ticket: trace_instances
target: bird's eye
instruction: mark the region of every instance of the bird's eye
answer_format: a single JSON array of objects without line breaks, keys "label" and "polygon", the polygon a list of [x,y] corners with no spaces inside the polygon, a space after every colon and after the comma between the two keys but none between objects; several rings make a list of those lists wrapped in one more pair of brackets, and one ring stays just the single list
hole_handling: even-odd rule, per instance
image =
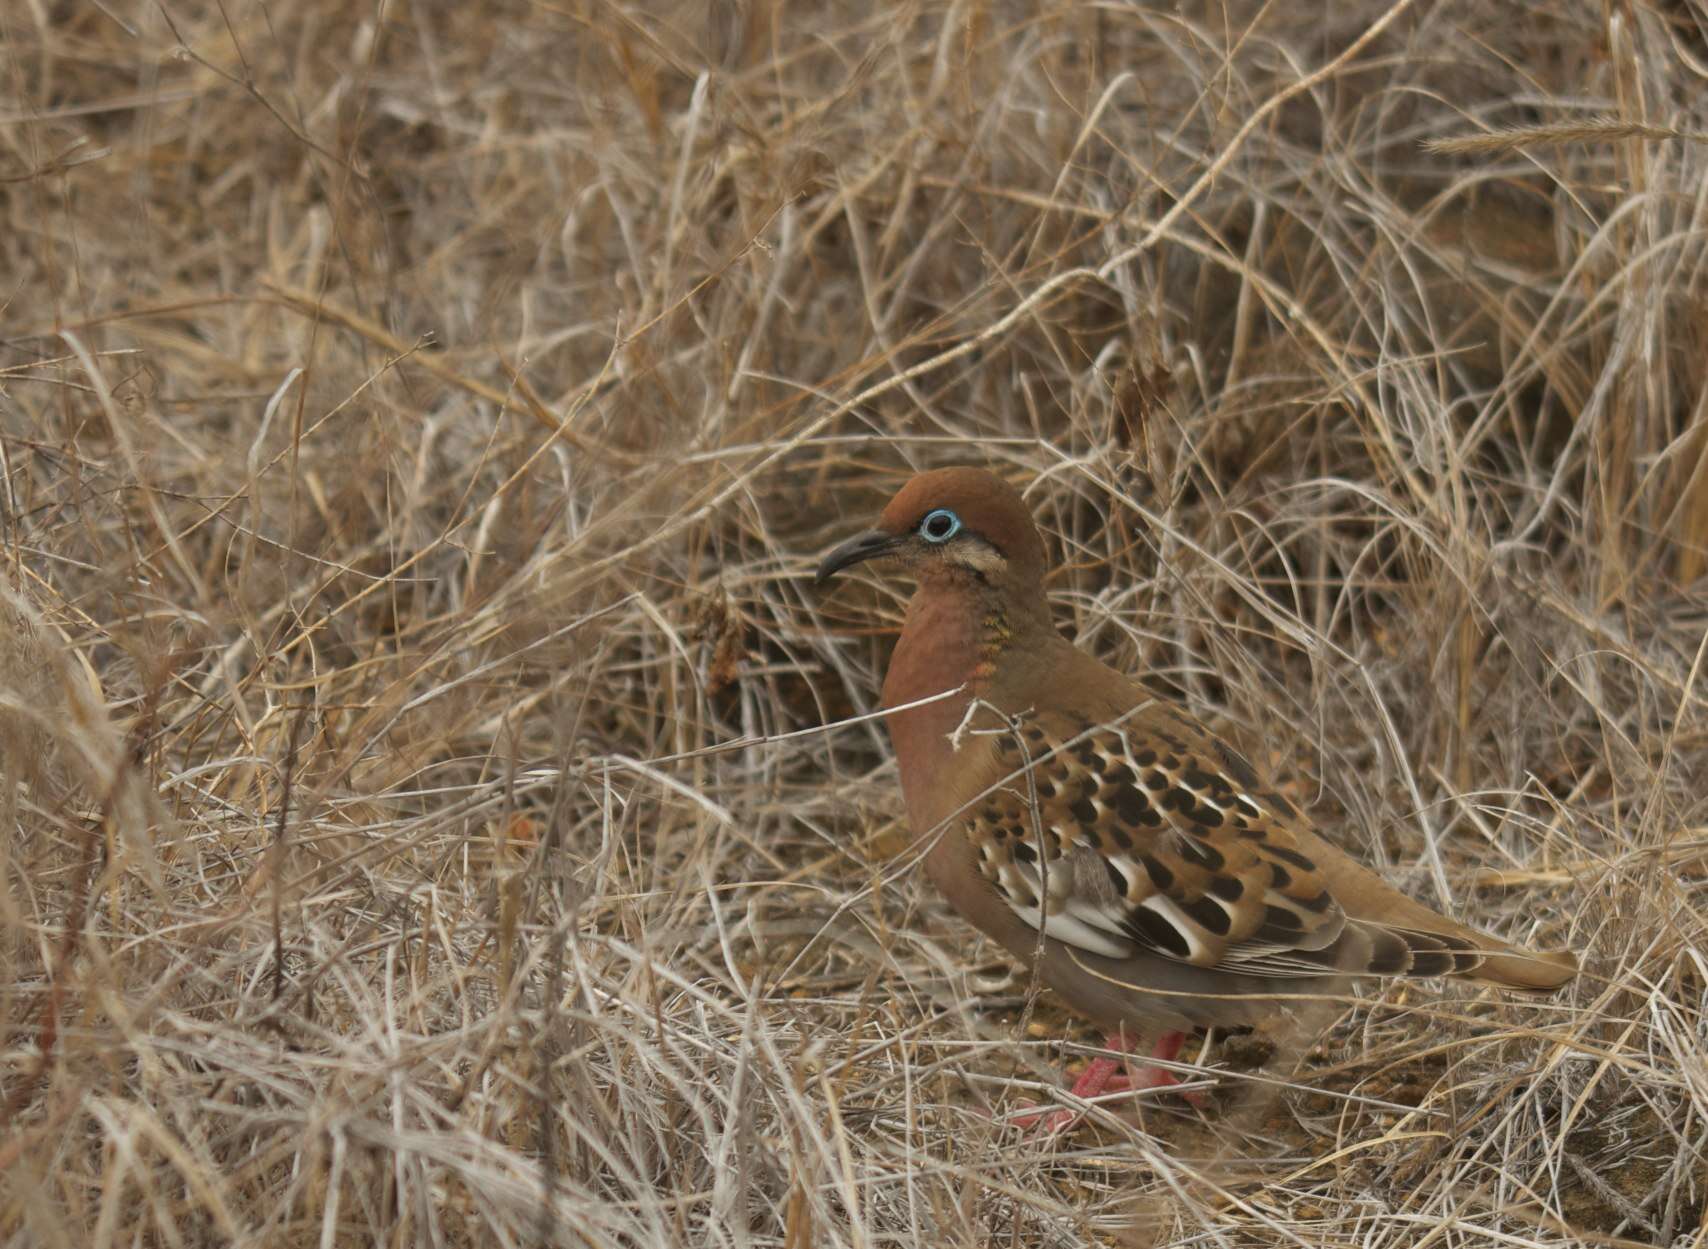
[{"label": "bird's eye", "polygon": [[926,515],[919,526],[919,534],[929,542],[936,544],[945,543],[961,529],[961,521],[953,511],[946,509],[936,509]]}]

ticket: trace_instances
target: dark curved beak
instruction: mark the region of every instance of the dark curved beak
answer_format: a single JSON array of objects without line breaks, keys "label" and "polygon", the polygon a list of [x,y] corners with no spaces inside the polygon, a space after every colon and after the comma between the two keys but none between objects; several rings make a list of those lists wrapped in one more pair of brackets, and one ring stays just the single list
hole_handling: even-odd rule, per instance
[{"label": "dark curved beak", "polygon": [[841,544],[828,553],[818,567],[815,578],[815,584],[821,585],[844,568],[888,553],[900,545],[905,539],[880,531],[874,530],[859,535]]}]

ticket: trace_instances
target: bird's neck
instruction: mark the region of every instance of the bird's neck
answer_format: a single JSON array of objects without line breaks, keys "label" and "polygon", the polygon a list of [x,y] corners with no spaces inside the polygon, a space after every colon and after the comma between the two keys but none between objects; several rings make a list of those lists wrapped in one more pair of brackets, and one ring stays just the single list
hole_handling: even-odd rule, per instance
[{"label": "bird's neck", "polygon": [[895,708],[953,690],[948,696],[889,716],[887,722],[901,767],[903,792],[912,821],[918,829],[942,796],[932,788],[956,750],[950,736],[961,725],[974,698],[1008,709],[997,675],[1008,667],[998,661],[1009,650],[1039,646],[1054,635],[1041,594],[1033,604],[1023,604],[975,579],[956,579],[923,583],[910,603],[902,632],[892,656],[883,689],[883,707]]}]

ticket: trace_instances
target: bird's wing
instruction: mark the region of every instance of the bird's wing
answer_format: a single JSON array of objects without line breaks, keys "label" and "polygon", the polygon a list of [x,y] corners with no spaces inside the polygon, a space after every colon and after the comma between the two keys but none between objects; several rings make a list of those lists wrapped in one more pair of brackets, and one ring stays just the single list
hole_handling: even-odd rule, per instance
[{"label": "bird's wing", "polygon": [[1016,727],[993,731],[1000,781],[967,810],[965,828],[982,874],[1012,910],[1031,927],[1080,950],[1116,959],[1147,952],[1208,969],[1268,976],[1318,976],[1332,972],[1427,975],[1468,972],[1477,960],[1470,940],[1350,919],[1318,865],[1291,831],[1299,815],[1286,798],[1261,784],[1249,762],[1178,710],[1154,703],[1109,726],[1061,713],[1021,718]]}]

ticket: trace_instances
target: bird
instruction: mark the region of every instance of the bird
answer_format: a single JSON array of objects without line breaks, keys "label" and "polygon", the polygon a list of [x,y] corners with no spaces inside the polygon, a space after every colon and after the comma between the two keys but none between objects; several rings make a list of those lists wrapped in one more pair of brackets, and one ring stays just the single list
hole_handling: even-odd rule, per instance
[{"label": "bird", "polygon": [[[1415,901],[1318,834],[1307,815],[1195,715],[1077,647],[1054,628],[1045,589],[1046,545],[1022,496],[1007,480],[983,468],[961,465],[919,473],[900,487],[871,529],[832,548],[816,569],[819,586],[851,566],[877,560],[900,566],[917,582],[882,685],[881,706],[896,758],[906,815],[927,875],[954,910],[997,943],[1076,1011],[1106,1031],[1114,1056],[1094,1058],[1070,1090],[1075,1099],[1179,1083],[1166,1068],[1190,1031],[1260,1024],[1289,996],[1329,993],[1354,976],[1459,977],[1535,993],[1557,990],[1576,975],[1571,951],[1535,952],[1483,933]],[[1155,1036],[1150,1065],[1120,1075],[1139,1038]],[[1077,1120],[1077,1112],[1057,1111],[1044,1125],[1052,1133]]]}]

